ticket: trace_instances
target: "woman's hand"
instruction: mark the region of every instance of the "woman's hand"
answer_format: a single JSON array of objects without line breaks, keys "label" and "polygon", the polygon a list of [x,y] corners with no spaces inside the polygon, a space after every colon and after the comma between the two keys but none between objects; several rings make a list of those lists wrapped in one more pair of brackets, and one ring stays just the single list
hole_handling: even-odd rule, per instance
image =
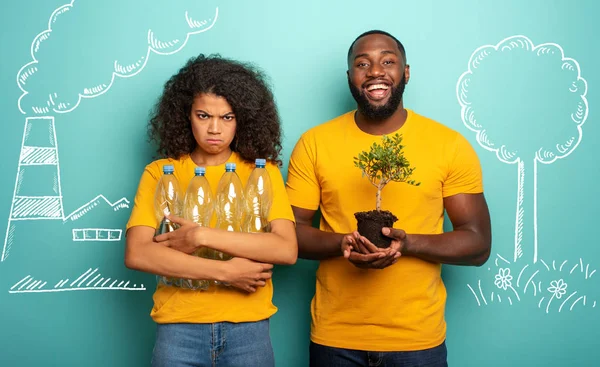
[{"label": "woman's hand", "polygon": [[235,257],[224,262],[224,272],[221,281],[246,292],[251,293],[255,292],[257,288],[265,286],[267,280],[271,278],[273,265],[271,264],[261,263],[243,258]]},{"label": "woman's hand", "polygon": [[200,227],[197,223],[172,215],[170,215],[166,218],[179,226],[177,229],[171,232],[164,233],[154,237],[154,241],[167,247],[170,247],[183,253],[191,254],[203,245],[203,232],[207,228]]}]

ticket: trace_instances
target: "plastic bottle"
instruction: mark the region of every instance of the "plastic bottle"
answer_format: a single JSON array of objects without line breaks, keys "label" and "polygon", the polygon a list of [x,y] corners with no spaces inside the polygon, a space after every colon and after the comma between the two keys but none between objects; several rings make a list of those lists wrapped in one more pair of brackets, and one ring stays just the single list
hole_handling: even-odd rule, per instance
[{"label": "plastic bottle", "polygon": [[247,182],[244,193],[245,209],[245,215],[243,225],[243,232],[264,232],[268,231],[268,217],[272,202],[272,186],[270,177],[266,168],[266,159],[255,159],[255,167],[251,173]]},{"label": "plastic bottle", "polygon": [[[188,220],[192,221],[203,227],[209,227],[213,211],[213,207],[214,203],[212,191],[209,183],[205,176],[206,169],[203,167],[196,167],[194,171],[195,175],[190,182],[185,193],[183,204],[183,217]],[[210,282],[207,280],[183,279],[181,285],[181,287],[198,290],[205,290],[209,288]],[[196,256],[207,258],[212,258],[209,252],[211,249],[203,247],[193,253]]]},{"label": "plastic bottle", "polygon": [[[172,214],[177,216],[181,216],[182,203],[180,186],[178,181],[174,174],[174,165],[163,165],[163,174],[158,181],[155,193],[154,202],[155,214],[158,224],[155,234],[157,235],[175,230],[177,228],[176,224],[171,222],[166,216]],[[157,276],[158,282],[168,285],[180,286],[180,279],[170,278],[172,277]]]},{"label": "plastic bottle", "polygon": [[[219,182],[216,193],[215,208],[217,216],[217,221],[216,228],[230,231],[241,232],[241,226],[243,211],[243,186],[241,181],[236,172],[236,167],[235,163],[226,163],[225,172],[222,176]],[[218,251],[214,251],[214,257],[218,260],[227,260],[232,259],[230,255]]]}]

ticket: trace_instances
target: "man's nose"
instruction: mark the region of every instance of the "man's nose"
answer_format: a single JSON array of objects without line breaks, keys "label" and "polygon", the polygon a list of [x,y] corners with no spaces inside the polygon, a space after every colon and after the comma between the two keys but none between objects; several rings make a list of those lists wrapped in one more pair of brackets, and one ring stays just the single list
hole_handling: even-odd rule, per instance
[{"label": "man's nose", "polygon": [[375,63],[369,68],[369,72],[368,74],[373,77],[380,77],[384,75],[385,75],[385,71],[382,65]]}]

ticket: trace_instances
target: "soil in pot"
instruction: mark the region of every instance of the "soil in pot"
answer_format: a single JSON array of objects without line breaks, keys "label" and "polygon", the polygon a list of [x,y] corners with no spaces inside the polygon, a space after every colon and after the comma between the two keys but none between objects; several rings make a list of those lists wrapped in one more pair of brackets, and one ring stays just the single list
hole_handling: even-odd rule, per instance
[{"label": "soil in pot", "polygon": [[392,227],[393,225],[398,219],[394,214],[386,210],[379,211],[373,210],[366,212],[358,212],[354,214],[357,221],[357,230],[360,234],[368,239],[379,248],[386,248],[390,246],[392,240],[388,237],[384,236],[381,231],[383,227]]}]

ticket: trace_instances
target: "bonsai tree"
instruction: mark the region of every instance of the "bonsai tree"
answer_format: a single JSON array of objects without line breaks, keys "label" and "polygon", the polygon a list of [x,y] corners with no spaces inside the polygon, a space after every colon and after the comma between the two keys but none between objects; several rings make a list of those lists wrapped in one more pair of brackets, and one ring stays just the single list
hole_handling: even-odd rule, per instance
[{"label": "bonsai tree", "polygon": [[373,143],[368,152],[363,151],[359,153],[358,157],[354,157],[354,163],[362,172],[369,182],[377,188],[375,204],[375,210],[354,213],[357,223],[357,229],[359,233],[367,238],[378,247],[383,248],[388,247],[391,243],[391,239],[383,235],[380,230],[384,227],[391,227],[398,219],[393,213],[387,210],[381,210],[382,192],[383,188],[391,181],[405,183],[416,186],[421,185],[410,178],[415,168],[411,168],[409,163],[403,154],[402,136],[397,133],[391,137],[384,135],[382,138],[382,144]]}]

